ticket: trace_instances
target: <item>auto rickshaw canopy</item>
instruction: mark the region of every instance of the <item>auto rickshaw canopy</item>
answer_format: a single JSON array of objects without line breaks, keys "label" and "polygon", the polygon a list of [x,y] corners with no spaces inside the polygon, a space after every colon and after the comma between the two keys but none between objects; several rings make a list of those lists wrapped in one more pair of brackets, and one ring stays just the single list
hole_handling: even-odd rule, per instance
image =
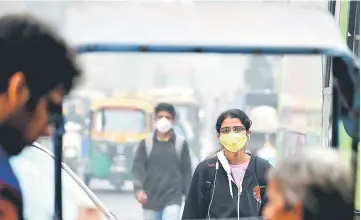
[{"label": "auto rickshaw canopy", "polygon": [[112,97],[114,98],[109,98],[105,99],[97,100],[92,103],[92,110],[95,111],[102,108],[108,108],[106,107],[113,108],[111,107],[118,108],[134,108],[141,109],[147,112],[151,112],[153,111],[153,107],[152,103],[148,100],[137,97]]}]

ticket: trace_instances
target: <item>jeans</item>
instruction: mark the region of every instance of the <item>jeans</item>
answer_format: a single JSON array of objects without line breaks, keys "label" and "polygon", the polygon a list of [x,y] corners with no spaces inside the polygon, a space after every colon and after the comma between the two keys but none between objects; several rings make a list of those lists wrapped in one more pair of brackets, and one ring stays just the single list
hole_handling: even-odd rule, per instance
[{"label": "jeans", "polygon": [[143,214],[144,220],[180,220],[181,218],[181,212],[182,207],[179,205],[173,204],[175,205],[169,205],[164,208],[160,210],[155,210],[145,209],[143,210]]}]

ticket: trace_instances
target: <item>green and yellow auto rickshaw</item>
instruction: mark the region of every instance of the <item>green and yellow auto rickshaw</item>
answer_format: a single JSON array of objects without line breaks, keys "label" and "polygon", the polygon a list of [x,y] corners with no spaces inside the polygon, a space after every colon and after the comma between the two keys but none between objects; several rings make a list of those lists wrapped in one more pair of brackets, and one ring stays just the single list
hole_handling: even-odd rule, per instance
[{"label": "green and yellow auto rickshaw", "polygon": [[132,175],[131,171],[133,160],[135,150],[140,140],[151,133],[152,129],[152,117],[153,105],[149,100],[137,97],[113,97],[96,101],[92,103],[92,109],[89,135],[90,143],[88,157],[85,168],[84,181],[89,186],[91,179],[98,179],[107,180],[118,189],[121,189],[125,180],[130,180]]}]

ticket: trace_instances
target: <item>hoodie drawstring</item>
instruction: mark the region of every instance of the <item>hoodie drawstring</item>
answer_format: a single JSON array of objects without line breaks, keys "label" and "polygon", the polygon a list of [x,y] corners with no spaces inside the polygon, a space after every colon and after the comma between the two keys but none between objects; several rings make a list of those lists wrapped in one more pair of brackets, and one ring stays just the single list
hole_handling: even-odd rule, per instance
[{"label": "hoodie drawstring", "polygon": [[232,177],[230,173],[228,175],[229,188],[230,194],[233,200],[233,194],[232,185],[231,180],[232,182]]}]

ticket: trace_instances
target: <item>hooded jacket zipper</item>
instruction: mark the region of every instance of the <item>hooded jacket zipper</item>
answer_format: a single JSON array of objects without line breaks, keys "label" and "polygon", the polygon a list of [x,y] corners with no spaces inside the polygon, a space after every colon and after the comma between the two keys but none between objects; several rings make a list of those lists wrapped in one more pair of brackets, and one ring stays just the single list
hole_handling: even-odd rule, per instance
[{"label": "hooded jacket zipper", "polygon": [[[229,183],[229,188],[230,194],[233,200],[234,197],[233,194],[232,185],[232,181],[237,185],[232,176],[230,168],[228,162],[227,162],[225,157],[223,153],[224,152],[218,152],[217,155],[219,161],[225,170],[227,174],[227,176]],[[242,188],[243,178],[240,182],[239,186],[237,186],[238,190],[237,205],[237,220],[240,220],[239,214],[240,208],[239,209],[240,201],[240,196],[242,192]]]},{"label": "hooded jacket zipper", "polygon": [[241,179],[240,182],[238,189],[238,193],[237,204],[237,220],[240,220],[239,214],[240,208],[239,209],[240,203],[240,196],[242,192],[242,185],[243,179]]},{"label": "hooded jacket zipper", "polygon": [[237,219],[239,220],[239,210],[240,196],[238,192],[237,206]]}]

